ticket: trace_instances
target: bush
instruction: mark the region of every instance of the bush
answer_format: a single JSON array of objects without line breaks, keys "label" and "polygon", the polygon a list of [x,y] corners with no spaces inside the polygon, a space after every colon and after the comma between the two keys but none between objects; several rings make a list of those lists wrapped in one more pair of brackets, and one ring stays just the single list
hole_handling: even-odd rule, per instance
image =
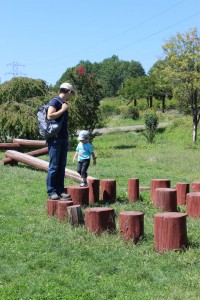
[{"label": "bush", "polygon": [[121,111],[121,115],[124,119],[125,118],[136,120],[139,118],[139,111],[137,107],[133,106],[133,104],[129,104],[131,105],[124,107]]},{"label": "bush", "polygon": [[157,130],[159,122],[158,117],[156,113],[151,111],[147,111],[144,116],[145,126],[145,130],[144,135],[149,143],[153,143]]}]

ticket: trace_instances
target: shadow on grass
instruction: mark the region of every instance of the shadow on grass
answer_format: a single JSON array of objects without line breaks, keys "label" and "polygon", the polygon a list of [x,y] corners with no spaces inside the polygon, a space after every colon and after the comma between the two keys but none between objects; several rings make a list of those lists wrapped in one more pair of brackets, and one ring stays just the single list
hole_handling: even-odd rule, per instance
[{"label": "shadow on grass", "polygon": [[162,134],[166,129],[167,128],[161,127],[157,129],[157,133]]},{"label": "shadow on grass", "polygon": [[188,248],[196,249],[200,248],[200,242],[188,242]]},{"label": "shadow on grass", "polygon": [[117,146],[112,147],[115,149],[129,149],[136,148],[136,146],[134,145],[119,145]]},{"label": "shadow on grass", "polygon": [[36,167],[25,164],[19,163],[18,166],[14,166],[18,168],[33,170],[36,170],[40,172],[47,172],[43,170]]}]

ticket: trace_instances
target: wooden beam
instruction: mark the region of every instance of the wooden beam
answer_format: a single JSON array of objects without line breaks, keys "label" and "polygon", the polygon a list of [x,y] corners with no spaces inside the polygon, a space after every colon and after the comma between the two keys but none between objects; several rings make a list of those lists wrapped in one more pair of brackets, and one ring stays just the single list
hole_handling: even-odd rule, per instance
[{"label": "wooden beam", "polygon": [[[13,150],[8,150],[5,152],[5,156],[19,162],[32,166],[45,171],[47,172],[48,170],[49,162],[43,160],[29,155],[27,154],[21,153],[17,151]],[[81,178],[79,174],[75,171],[65,168],[65,175],[66,179],[68,177],[73,179],[78,182],[81,182]],[[88,175],[88,179],[94,179],[93,177],[89,176]]]},{"label": "wooden beam", "polygon": [[36,147],[47,146],[47,144],[45,140],[34,140],[18,139],[13,139],[13,143],[17,143],[22,146],[32,147]]},{"label": "wooden beam", "polygon": [[[39,156],[44,155],[48,153],[48,147],[43,147],[43,148],[36,150],[26,153],[28,155],[36,157]],[[14,165],[16,164],[13,164],[13,162],[17,162],[12,159],[8,157],[4,159],[2,159],[2,164],[5,165],[9,164]]]},{"label": "wooden beam", "polygon": [[0,143],[0,150],[4,150],[15,149],[21,148],[21,145],[20,144],[15,142],[16,143]]}]

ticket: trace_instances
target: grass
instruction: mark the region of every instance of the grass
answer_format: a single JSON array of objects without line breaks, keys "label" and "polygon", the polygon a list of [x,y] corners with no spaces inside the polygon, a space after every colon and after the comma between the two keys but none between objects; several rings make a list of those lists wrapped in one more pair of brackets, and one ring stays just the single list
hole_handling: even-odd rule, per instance
[{"label": "grass", "polygon": [[[192,127],[189,118],[184,118],[164,131],[157,134],[155,144],[149,145],[140,133],[114,133],[96,137],[93,142],[98,159],[96,167],[91,164],[89,171],[90,175],[99,178],[115,178],[117,182],[117,202],[109,206],[115,208],[117,230],[118,232],[118,213],[124,210],[136,210],[145,212],[145,238],[136,245],[122,241],[118,234],[110,235],[106,233],[99,236],[89,233],[85,227],[72,227],[67,223],[59,223],[56,218],[48,218],[46,211],[46,173],[21,164],[17,167],[4,166],[0,165],[0,187],[1,193],[0,202],[0,246],[0,300],[32,300],[69,300],[73,299],[88,300],[96,299],[101,300],[113,299],[117,300],[146,299],[199,299],[199,269],[200,265],[199,254],[200,245],[199,234],[200,218],[187,218],[187,226],[189,246],[185,251],[170,251],[160,255],[154,249],[153,222],[153,216],[157,211],[151,203],[149,191],[140,192],[140,201],[133,203],[128,203],[127,196],[127,183],[129,178],[138,177],[142,186],[150,186],[151,178],[170,178],[172,187],[177,181],[185,181],[190,182],[199,180],[199,143],[195,146],[191,145]],[[68,157],[68,168],[77,169],[72,162],[74,151],[70,151]],[[66,180],[66,185],[77,184],[70,180]],[[178,210],[185,211],[185,207],[181,206]],[[4,153],[0,152],[0,157],[4,158]]]}]

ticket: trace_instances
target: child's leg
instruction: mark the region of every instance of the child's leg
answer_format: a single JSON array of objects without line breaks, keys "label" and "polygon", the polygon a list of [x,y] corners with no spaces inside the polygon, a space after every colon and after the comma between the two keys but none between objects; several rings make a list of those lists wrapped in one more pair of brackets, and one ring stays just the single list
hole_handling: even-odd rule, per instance
[{"label": "child's leg", "polygon": [[79,161],[77,165],[77,171],[81,176],[82,166],[82,162]]},{"label": "child's leg", "polygon": [[84,183],[87,183],[87,170],[90,164],[90,160],[84,160],[82,163],[81,173],[81,177],[82,177]]}]

